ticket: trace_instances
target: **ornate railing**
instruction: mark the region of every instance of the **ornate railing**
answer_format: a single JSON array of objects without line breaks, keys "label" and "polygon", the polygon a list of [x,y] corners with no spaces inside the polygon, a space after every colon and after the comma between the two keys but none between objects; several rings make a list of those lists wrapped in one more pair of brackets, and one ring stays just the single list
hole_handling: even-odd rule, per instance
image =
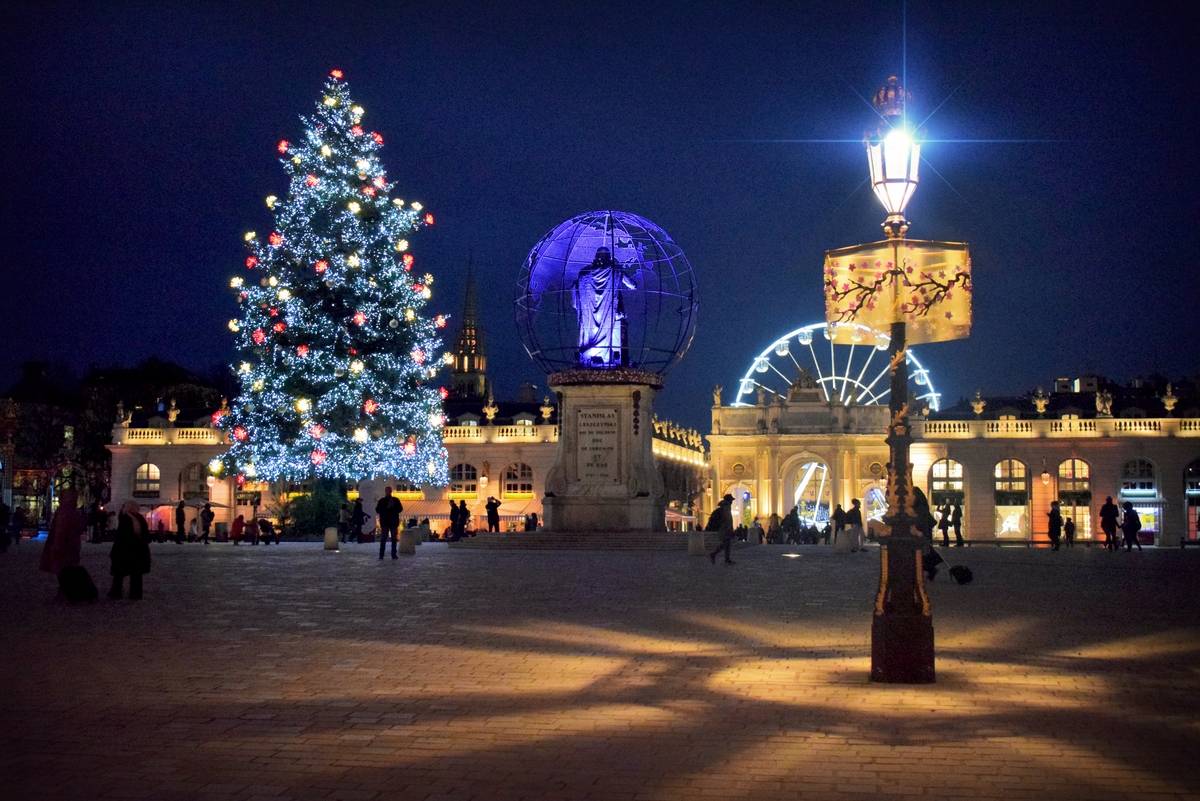
[{"label": "ornate railing", "polygon": [[931,439],[1073,437],[1178,436],[1192,437],[1200,436],[1200,418],[1097,418],[1058,420],[1042,419],[1032,420],[913,421],[914,436]]}]

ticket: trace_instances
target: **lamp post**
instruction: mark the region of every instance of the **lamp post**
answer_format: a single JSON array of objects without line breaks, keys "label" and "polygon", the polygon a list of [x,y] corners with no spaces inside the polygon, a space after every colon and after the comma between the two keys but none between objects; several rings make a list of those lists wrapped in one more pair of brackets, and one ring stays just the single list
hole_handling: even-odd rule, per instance
[{"label": "lamp post", "polygon": [[892,76],[872,101],[881,118],[878,128],[864,136],[873,190],[889,215],[883,224],[886,240],[827,252],[825,270],[827,321],[832,341],[852,342],[855,326],[840,323],[853,322],[886,333],[889,359],[889,420],[886,441],[889,447],[887,532],[881,537],[881,576],[873,615],[871,680],[888,683],[929,683],[935,681],[932,615],[924,584],[922,561],[923,536],[916,528],[912,468],[909,457],[911,441],[907,355],[909,344],[966,337],[970,326],[970,261],[966,244],[905,239],[909,225],[903,213],[918,184],[920,144],[904,113],[911,95]]}]

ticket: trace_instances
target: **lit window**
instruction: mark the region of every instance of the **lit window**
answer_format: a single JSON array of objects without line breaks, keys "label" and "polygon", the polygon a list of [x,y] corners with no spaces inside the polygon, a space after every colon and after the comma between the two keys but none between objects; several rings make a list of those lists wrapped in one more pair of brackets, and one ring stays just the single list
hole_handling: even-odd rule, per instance
[{"label": "lit window", "polygon": [[1121,494],[1125,496],[1139,496],[1144,497],[1157,495],[1156,478],[1156,469],[1152,463],[1144,459],[1134,459],[1128,461],[1123,465],[1121,478],[1122,482]]},{"label": "lit window", "polygon": [[147,463],[141,465],[136,469],[133,496],[138,497],[144,497],[155,498],[159,496],[161,475],[159,468],[155,465]]},{"label": "lit window", "polygon": [[477,488],[478,472],[471,464],[460,463],[450,467],[450,494],[476,494]]},{"label": "lit window", "polygon": [[505,496],[522,495],[533,495],[533,472],[531,467],[523,463],[519,463],[507,466],[504,475],[504,492]]},{"label": "lit window", "polygon": [[1091,538],[1091,510],[1090,469],[1087,463],[1078,459],[1068,459],[1059,464],[1058,471],[1058,499],[1060,503],[1060,510],[1063,517],[1071,519],[1076,527],[1076,536],[1081,539]]}]

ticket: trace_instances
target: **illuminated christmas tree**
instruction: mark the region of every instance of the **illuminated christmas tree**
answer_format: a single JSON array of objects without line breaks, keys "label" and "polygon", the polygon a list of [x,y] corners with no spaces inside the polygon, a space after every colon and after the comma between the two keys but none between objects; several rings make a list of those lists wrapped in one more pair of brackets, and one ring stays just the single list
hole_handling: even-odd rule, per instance
[{"label": "illuminated christmas tree", "polygon": [[231,280],[241,305],[241,319],[229,322],[243,356],[236,367],[242,394],[220,421],[233,443],[218,469],[245,481],[308,476],[362,478],[392,476],[418,483],[444,484],[448,480],[441,400],[446,392],[430,384],[440,366],[438,329],[445,326],[445,318],[428,319],[420,312],[430,296],[431,275],[417,273],[406,236],[434,219],[417,203],[396,198],[378,157],[384,138],[361,127],[364,110],[352,101],[340,71],[333,71],[314,115],[303,119],[303,142],[277,144],[290,182],[286,196],[265,199],[274,216],[274,230],[264,238],[248,232],[246,269]]}]

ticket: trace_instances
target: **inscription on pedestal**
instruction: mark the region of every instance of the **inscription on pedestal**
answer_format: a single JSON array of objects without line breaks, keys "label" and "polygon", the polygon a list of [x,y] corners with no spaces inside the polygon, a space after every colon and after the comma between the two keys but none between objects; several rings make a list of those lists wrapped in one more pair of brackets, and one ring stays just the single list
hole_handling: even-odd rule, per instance
[{"label": "inscription on pedestal", "polygon": [[577,409],[576,422],[576,449],[577,481],[588,482],[619,481],[618,455],[619,437],[619,409],[615,407],[586,407]]}]

